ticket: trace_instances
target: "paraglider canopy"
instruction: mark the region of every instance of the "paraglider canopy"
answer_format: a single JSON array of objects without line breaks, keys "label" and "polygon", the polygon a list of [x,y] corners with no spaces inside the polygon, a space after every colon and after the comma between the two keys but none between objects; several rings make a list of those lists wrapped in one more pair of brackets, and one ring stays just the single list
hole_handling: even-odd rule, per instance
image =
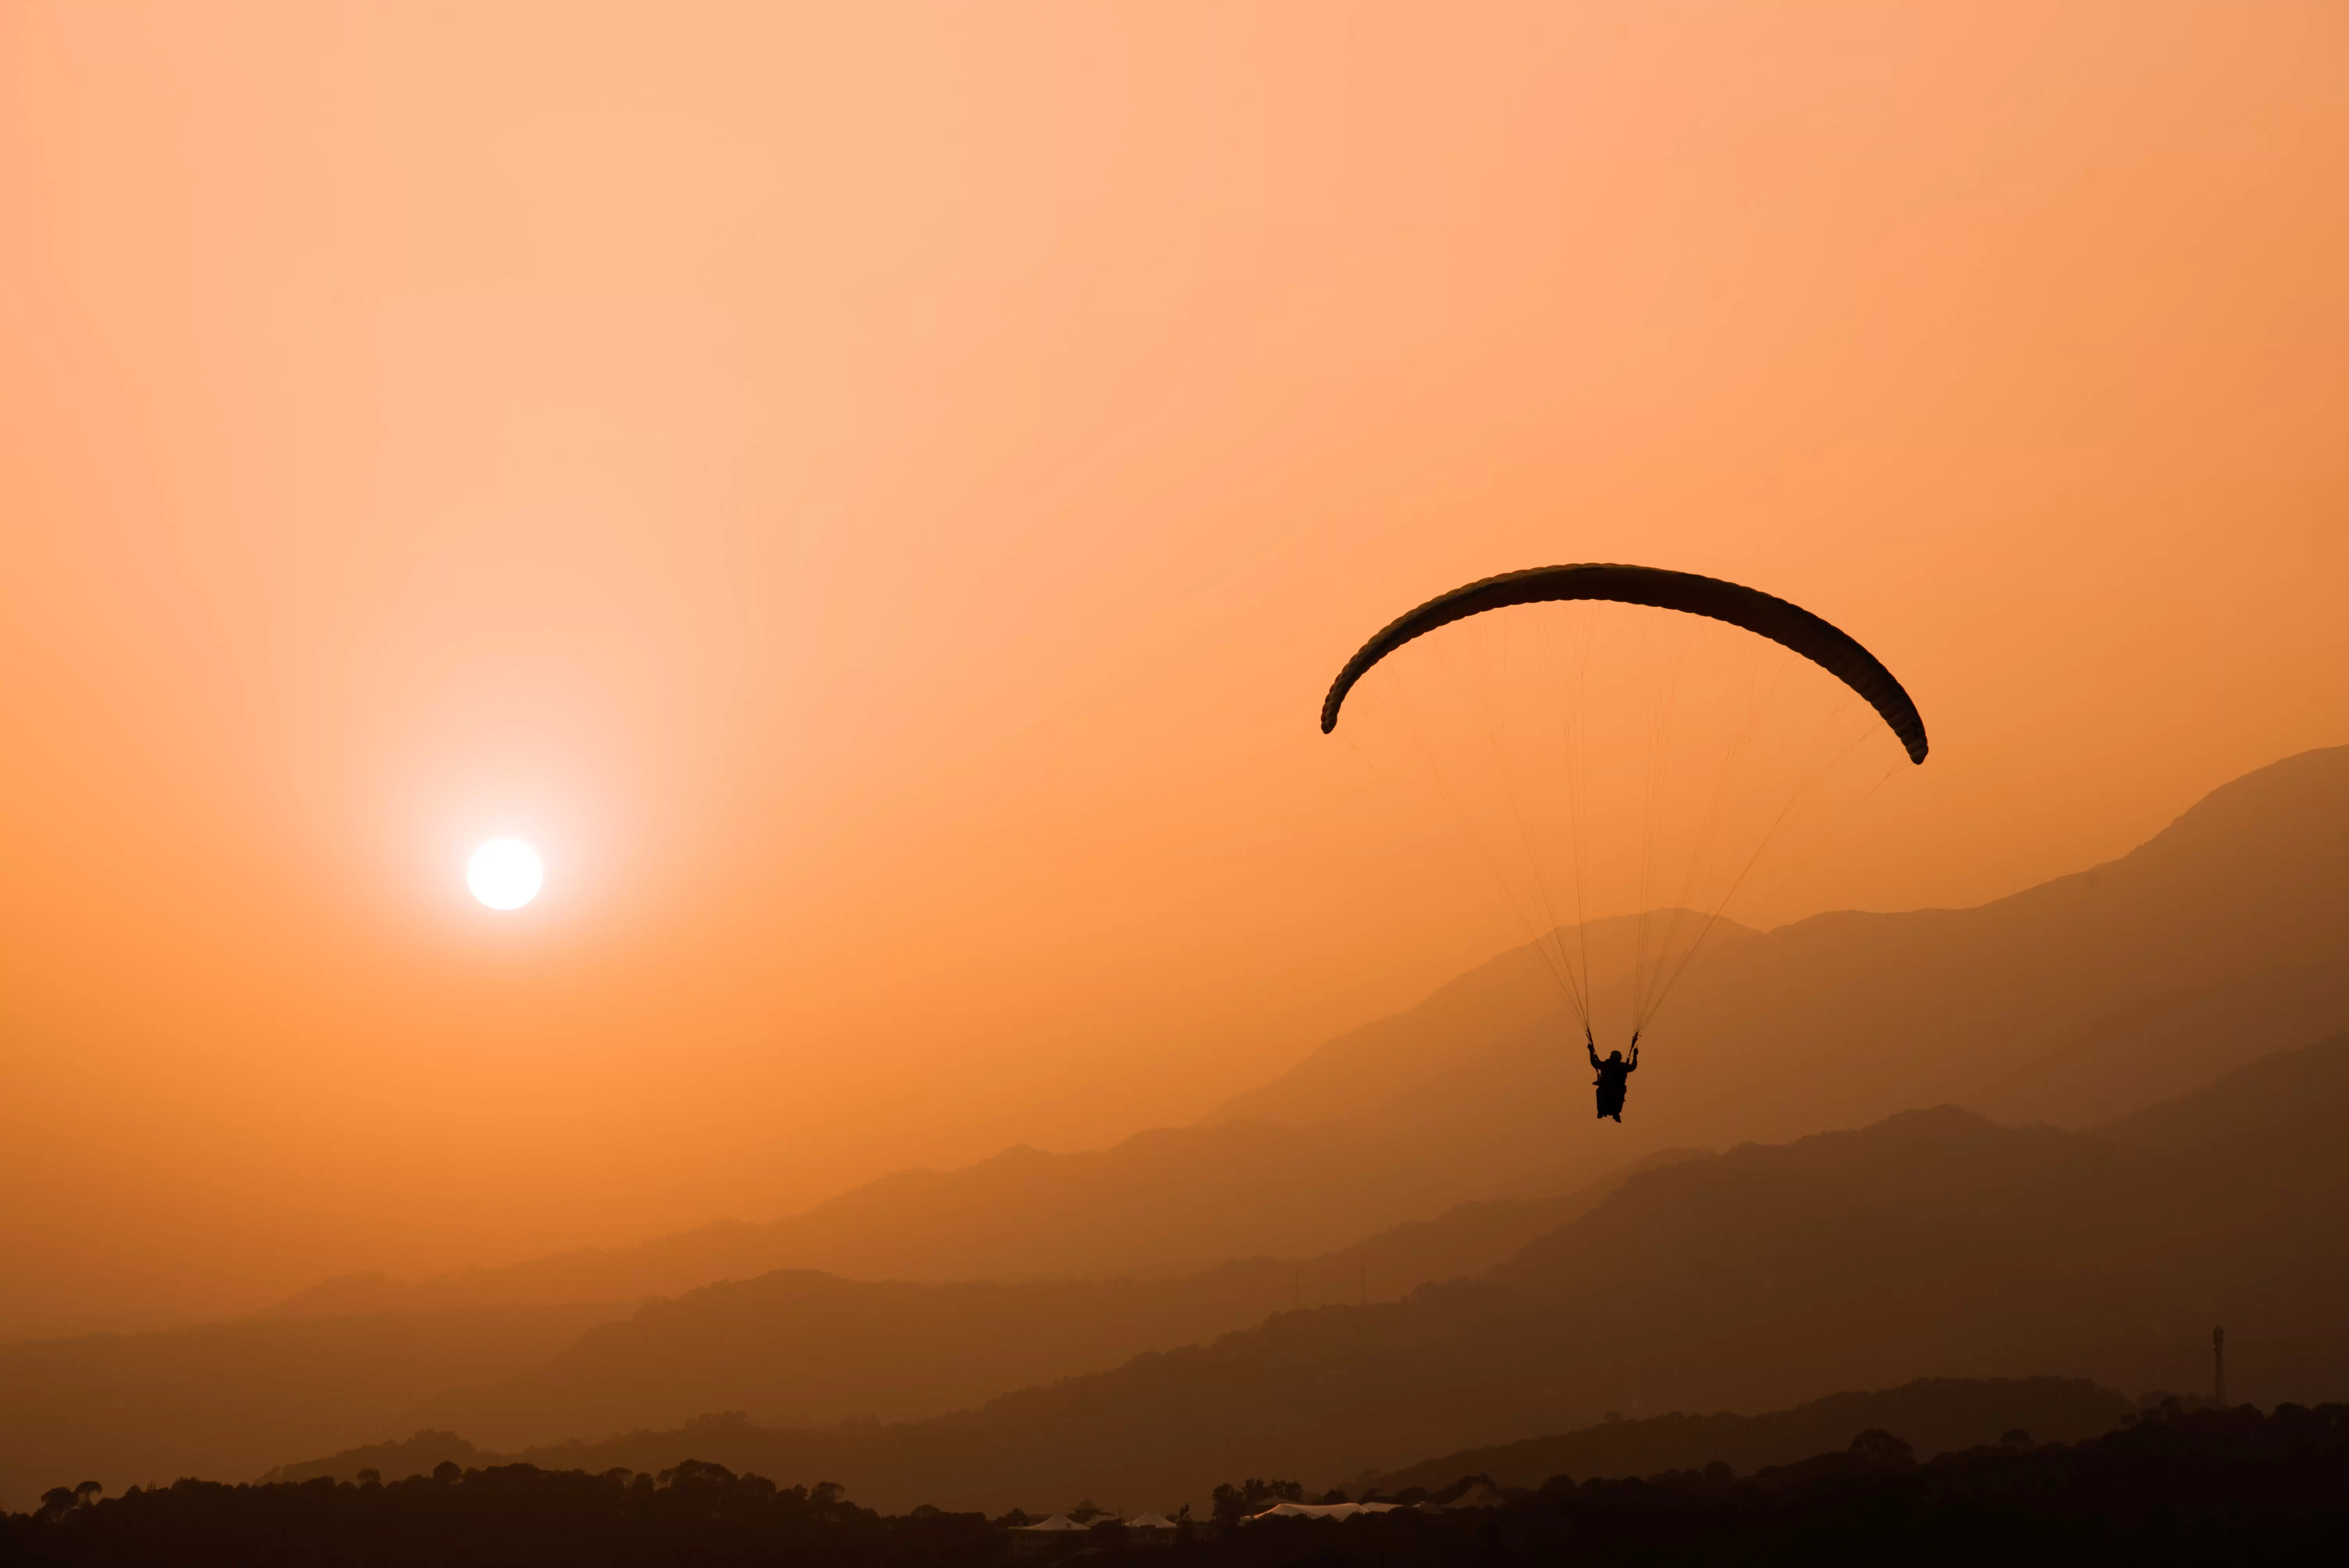
[{"label": "paraglider canopy", "polygon": [[1396,648],[1429,632],[1475,614],[1507,606],[1578,600],[1602,601],[1663,608],[1720,620],[1768,638],[1819,665],[1868,701],[1902,743],[1913,763],[1922,764],[1929,748],[1921,717],[1899,681],[1864,646],[1837,627],[1795,604],[1751,588],[1696,574],[1615,563],[1584,563],[1527,569],[1478,580],[1428,601],[1382,628],[1340,670],[1320,710],[1322,733],[1332,732],[1347,694],[1369,669]]}]

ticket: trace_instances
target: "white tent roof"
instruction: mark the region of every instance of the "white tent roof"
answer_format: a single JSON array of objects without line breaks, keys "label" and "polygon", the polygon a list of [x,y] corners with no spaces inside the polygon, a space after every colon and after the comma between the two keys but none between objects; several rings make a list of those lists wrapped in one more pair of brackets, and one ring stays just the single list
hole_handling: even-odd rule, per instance
[{"label": "white tent roof", "polygon": [[1343,1520],[1367,1513],[1383,1513],[1402,1505],[1388,1503],[1307,1504],[1282,1502],[1249,1517],[1251,1521],[1282,1517]]},{"label": "white tent roof", "polygon": [[1063,1514],[1056,1514],[1040,1522],[1013,1528],[1032,1532],[1086,1532],[1089,1526],[1076,1522]]},{"label": "white tent roof", "polygon": [[1171,1530],[1176,1528],[1174,1522],[1154,1511],[1150,1511],[1125,1522],[1129,1528]]}]

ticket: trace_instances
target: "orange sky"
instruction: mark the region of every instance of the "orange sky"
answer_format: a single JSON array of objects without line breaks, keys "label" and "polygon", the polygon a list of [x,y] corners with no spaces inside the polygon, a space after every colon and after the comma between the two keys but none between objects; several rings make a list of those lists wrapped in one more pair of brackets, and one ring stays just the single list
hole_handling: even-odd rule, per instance
[{"label": "orange sky", "polygon": [[[1395,611],[1474,575],[1555,560],[1625,560],[1726,575],[1797,600],[1854,631],[1909,684],[1936,751],[1795,888],[1796,907],[1972,903],[2127,850],[2214,784],[2299,748],[2349,741],[2349,12],[2337,5],[129,5],[0,3],[0,1018],[2,1328],[248,1306],[334,1270],[440,1268],[791,1208],[897,1164],[961,1162],[1015,1140],[1072,1149],[1195,1114],[1514,939],[1446,825],[1404,817],[1313,719],[1335,665]],[[465,898],[464,853],[505,830],[547,852],[547,893],[513,917]]]}]

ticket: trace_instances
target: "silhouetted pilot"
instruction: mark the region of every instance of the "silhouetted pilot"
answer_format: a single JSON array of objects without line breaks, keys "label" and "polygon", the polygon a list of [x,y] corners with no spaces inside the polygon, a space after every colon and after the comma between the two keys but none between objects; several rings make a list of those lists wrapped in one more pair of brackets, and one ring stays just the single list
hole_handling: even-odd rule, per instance
[{"label": "silhouetted pilot", "polygon": [[1599,1057],[1593,1042],[1587,1034],[1586,1040],[1590,1064],[1599,1075],[1595,1080],[1598,1118],[1611,1118],[1619,1123],[1627,1089],[1627,1078],[1638,1067],[1638,1039],[1633,1036],[1629,1061],[1620,1051],[1612,1052],[1603,1062]]}]

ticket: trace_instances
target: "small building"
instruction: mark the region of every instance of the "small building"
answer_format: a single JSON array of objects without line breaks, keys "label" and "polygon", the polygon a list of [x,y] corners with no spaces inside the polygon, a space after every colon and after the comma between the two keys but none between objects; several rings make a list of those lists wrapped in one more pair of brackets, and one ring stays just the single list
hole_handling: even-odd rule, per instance
[{"label": "small building", "polygon": [[1009,1532],[1012,1553],[1017,1556],[1028,1556],[1039,1553],[1056,1542],[1068,1541],[1071,1537],[1090,1534],[1091,1527],[1070,1519],[1066,1514],[1055,1514],[1047,1519],[1033,1524],[1011,1527]]},{"label": "small building", "polygon": [[1175,1522],[1155,1511],[1147,1511],[1140,1515],[1123,1522],[1128,1545],[1140,1548],[1170,1547],[1174,1544],[1177,1530]]}]

